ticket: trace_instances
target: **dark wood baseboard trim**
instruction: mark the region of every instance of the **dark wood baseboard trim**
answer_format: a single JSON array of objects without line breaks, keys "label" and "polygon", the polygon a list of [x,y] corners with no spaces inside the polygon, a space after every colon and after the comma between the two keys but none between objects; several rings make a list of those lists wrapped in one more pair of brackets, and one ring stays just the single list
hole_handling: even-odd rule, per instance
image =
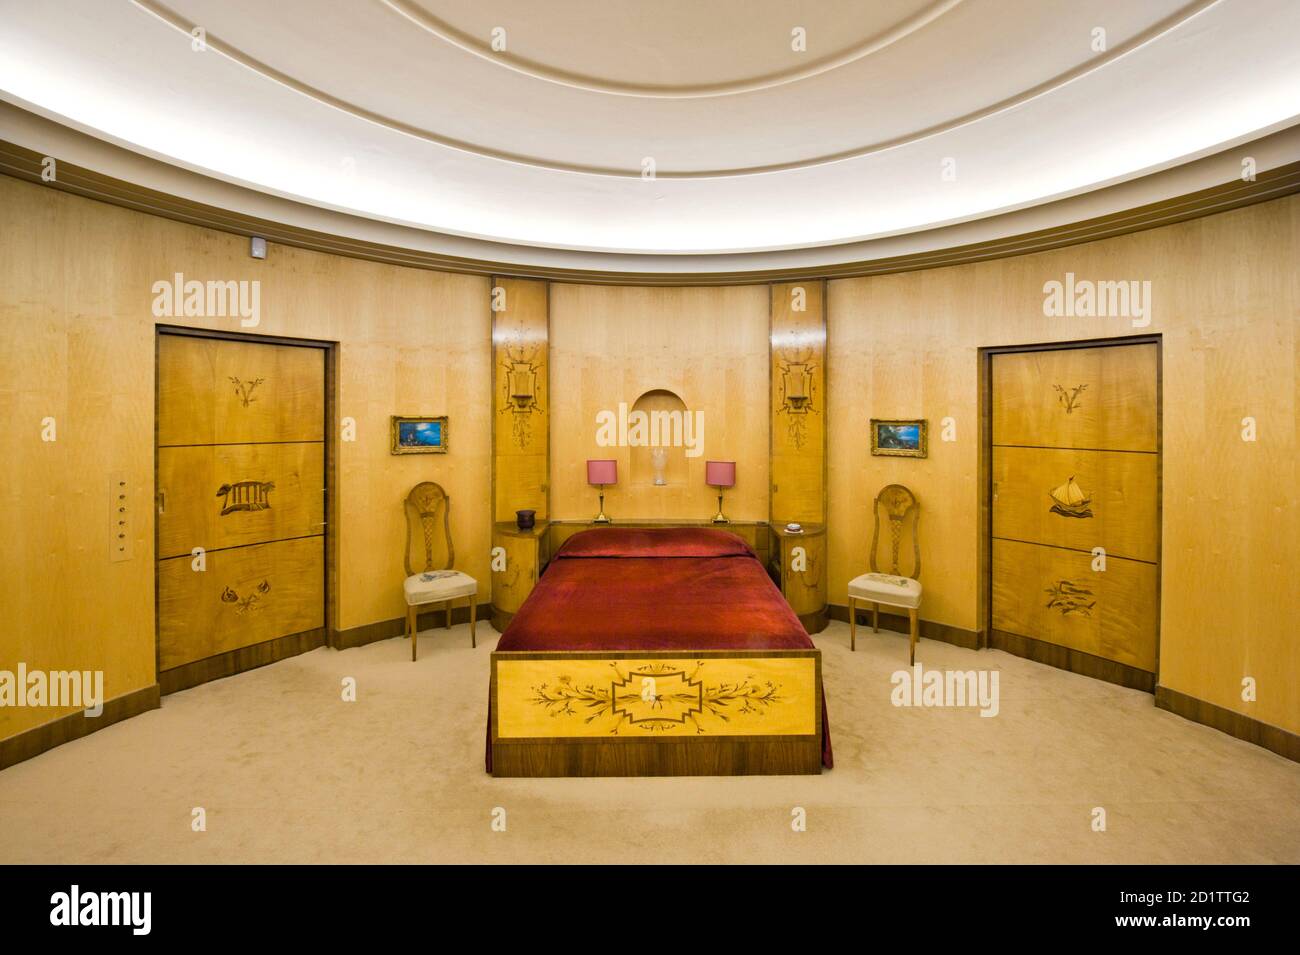
[{"label": "dark wood baseboard trim", "polygon": [[999,630],[992,629],[990,647],[1044,664],[1115,684],[1150,693],[1155,691],[1155,674],[1134,667],[1068,648],[1032,638]]},{"label": "dark wood baseboard trim", "polygon": [[325,628],[317,628],[224,653],[160,672],[158,676],[161,692],[165,695],[273,663],[327,645]]},{"label": "dark wood baseboard trim", "polygon": [[[396,618],[331,632],[328,645],[337,650],[349,649],[404,635],[406,626],[404,618]],[[421,630],[443,628],[445,619],[445,612],[441,607],[421,612],[417,618],[417,627]],[[469,609],[466,604],[453,607],[452,616],[453,626],[469,622]],[[489,624],[492,619],[492,609],[489,603],[477,604],[477,625]]]},{"label": "dark wood baseboard trim", "polygon": [[489,607],[490,619],[492,626],[500,633],[504,633],[506,628],[514,617],[514,613],[499,610],[494,607]]},{"label": "dark wood baseboard trim", "polygon": [[74,713],[0,741],[0,770],[36,756],[64,743],[80,738],[121,721],[160,707],[160,685],[155,684],[104,702],[103,713],[98,717],[89,717],[81,712]]},{"label": "dark wood baseboard trim", "polygon": [[570,740],[535,743],[495,740],[492,745],[492,776],[497,777],[595,777],[714,776],[819,774],[823,771],[821,736],[803,737],[713,740]]},{"label": "dark wood baseboard trim", "polygon": [[1155,688],[1155,705],[1185,719],[1211,727],[1234,737],[1264,748],[1293,761],[1300,762],[1300,735],[1228,709],[1190,696],[1158,684]]},{"label": "dark wood baseboard trim", "polygon": [[[917,622],[920,638],[935,640],[970,649],[981,649],[982,645],[981,637],[979,633],[932,621],[922,619]],[[909,633],[910,625],[908,617],[883,610],[879,613],[879,623],[882,628],[905,634]],[[849,623],[848,606],[831,604],[828,607],[828,618]],[[858,626],[866,626],[868,636],[871,632],[871,613],[869,605],[865,610],[859,604],[858,611]],[[859,632],[859,640],[863,636]]]},{"label": "dark wood baseboard trim", "polygon": [[826,609],[812,613],[798,615],[800,621],[807,633],[811,635],[822,632],[829,625],[830,617]]}]

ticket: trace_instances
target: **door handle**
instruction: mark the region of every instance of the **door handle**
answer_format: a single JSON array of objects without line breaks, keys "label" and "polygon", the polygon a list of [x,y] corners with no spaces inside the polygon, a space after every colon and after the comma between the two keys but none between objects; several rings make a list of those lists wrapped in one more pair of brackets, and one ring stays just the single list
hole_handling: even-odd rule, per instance
[{"label": "door handle", "polygon": [[165,512],[165,489],[160,489],[157,493],[158,513],[161,514]]}]

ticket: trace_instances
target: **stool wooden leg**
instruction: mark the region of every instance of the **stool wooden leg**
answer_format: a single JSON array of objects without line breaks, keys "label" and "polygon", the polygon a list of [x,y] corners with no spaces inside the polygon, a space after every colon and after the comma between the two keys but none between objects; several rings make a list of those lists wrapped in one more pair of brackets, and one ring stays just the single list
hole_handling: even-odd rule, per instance
[{"label": "stool wooden leg", "polygon": [[476,647],[475,627],[476,619],[476,595],[470,595],[469,600],[470,625],[471,643],[472,647]]},{"label": "stool wooden leg", "polygon": [[849,609],[851,633],[851,650],[856,650],[856,599],[850,595],[849,602]]},{"label": "stool wooden leg", "polygon": [[413,662],[417,660],[417,631],[418,617],[415,607],[408,605],[407,616],[407,629],[411,642],[411,658]]},{"label": "stool wooden leg", "polygon": [[876,602],[872,602],[872,621],[873,633],[879,633],[878,623],[879,604]]},{"label": "stool wooden leg", "polygon": [[918,612],[916,608],[909,609],[910,629],[910,664],[915,665],[915,650],[918,637]]},{"label": "stool wooden leg", "polygon": [[451,629],[452,623],[452,600],[448,600],[445,605],[446,615],[445,629]]}]

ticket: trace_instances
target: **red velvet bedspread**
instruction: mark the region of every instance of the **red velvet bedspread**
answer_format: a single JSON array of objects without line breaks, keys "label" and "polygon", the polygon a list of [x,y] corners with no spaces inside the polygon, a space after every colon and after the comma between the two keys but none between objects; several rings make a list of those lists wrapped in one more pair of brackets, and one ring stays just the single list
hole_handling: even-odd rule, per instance
[{"label": "red velvet bedspread", "polygon": [[[811,639],[748,545],[734,534],[706,528],[643,529],[608,528],[578,532],[561,547],[496,645],[499,651],[813,649]],[[832,752],[823,696],[823,765],[832,766]],[[488,737],[487,766],[491,771],[491,741]]]}]

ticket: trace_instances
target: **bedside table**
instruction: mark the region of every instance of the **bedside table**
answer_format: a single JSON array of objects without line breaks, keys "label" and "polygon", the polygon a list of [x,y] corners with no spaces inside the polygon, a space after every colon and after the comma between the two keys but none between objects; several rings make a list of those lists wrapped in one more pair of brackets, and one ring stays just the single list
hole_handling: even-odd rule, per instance
[{"label": "bedside table", "polygon": [[[772,553],[776,575],[782,593],[797,615],[808,633],[818,633],[828,626],[827,602],[827,553],[826,526],[822,524],[805,524],[801,533],[792,533],[786,530],[785,524],[772,522],[770,526],[774,541]],[[802,554],[795,549],[802,548]]]},{"label": "bedside table", "polygon": [[498,632],[503,632],[530,593],[549,558],[549,522],[539,520],[533,528],[521,531],[514,522],[499,522],[494,525],[492,541],[493,550],[500,546],[505,552],[505,570],[492,572],[491,623]]}]

